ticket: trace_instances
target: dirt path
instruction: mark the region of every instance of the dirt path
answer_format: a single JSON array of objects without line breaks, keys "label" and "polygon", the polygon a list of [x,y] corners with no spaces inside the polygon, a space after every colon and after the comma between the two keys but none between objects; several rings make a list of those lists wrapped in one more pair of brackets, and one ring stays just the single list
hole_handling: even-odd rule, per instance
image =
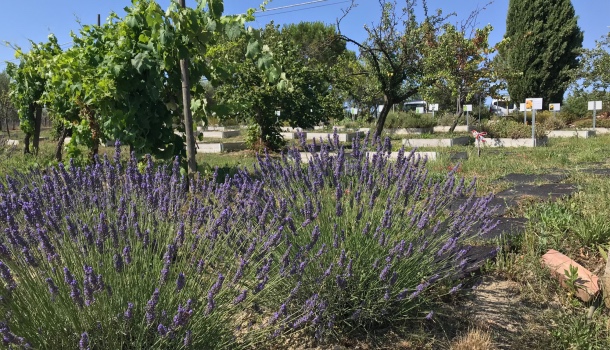
[{"label": "dirt path", "polygon": [[494,277],[484,276],[482,282],[476,289],[465,306],[470,310],[470,319],[474,326],[491,333],[494,344],[498,349],[540,349],[548,341],[549,325],[544,324],[543,315],[546,310],[536,306],[528,305],[521,299],[520,287],[518,283],[512,281],[500,280]]}]

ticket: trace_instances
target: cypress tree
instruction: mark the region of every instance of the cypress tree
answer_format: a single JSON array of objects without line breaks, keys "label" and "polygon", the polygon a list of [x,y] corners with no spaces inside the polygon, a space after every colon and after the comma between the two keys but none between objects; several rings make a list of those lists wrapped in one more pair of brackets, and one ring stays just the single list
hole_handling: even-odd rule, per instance
[{"label": "cypress tree", "polygon": [[507,78],[508,91],[513,101],[522,102],[529,97],[542,97],[545,104],[562,102],[564,94],[571,81],[571,71],[578,66],[578,57],[583,41],[583,33],[578,26],[574,8],[570,0],[510,0],[506,24],[506,45],[499,52],[504,58],[513,74]]}]

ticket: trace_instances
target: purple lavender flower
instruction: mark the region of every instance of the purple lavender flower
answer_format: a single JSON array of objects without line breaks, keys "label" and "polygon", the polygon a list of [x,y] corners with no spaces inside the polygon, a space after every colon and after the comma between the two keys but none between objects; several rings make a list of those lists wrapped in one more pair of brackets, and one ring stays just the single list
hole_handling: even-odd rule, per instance
[{"label": "purple lavender flower", "polygon": [[216,283],[211,287],[210,292],[213,294],[211,295],[216,295],[220,290],[223,284],[225,277],[220,273],[219,272],[218,277]]},{"label": "purple lavender flower", "polygon": [[55,301],[55,297],[57,296],[58,292],[58,288],[53,281],[52,278],[46,278],[45,281],[47,282],[48,286],[49,293],[51,294],[51,300],[54,301]]},{"label": "purple lavender flower", "polygon": [[124,247],[123,252],[123,256],[125,264],[130,264],[131,262],[131,247],[128,245]]},{"label": "purple lavender flower", "polygon": [[189,330],[185,332],[185,336],[183,341],[183,345],[185,348],[190,346],[192,343],[192,332]]},{"label": "purple lavender flower", "polygon": [[207,297],[207,303],[206,308],[205,315],[210,315],[213,310],[214,310],[215,306],[214,295],[211,290],[210,292],[209,290]]},{"label": "purple lavender flower", "polygon": [[159,324],[157,328],[158,333],[163,337],[165,337],[167,335],[168,331],[166,327],[162,324]]},{"label": "purple lavender flower", "polygon": [[245,289],[234,299],[233,304],[235,305],[240,303],[246,299],[247,295],[247,289]]},{"label": "purple lavender flower", "polygon": [[435,311],[430,311],[425,317],[426,320],[431,320],[433,318],[434,312]]},{"label": "purple lavender flower", "polygon": [[379,278],[381,281],[385,281],[387,278],[391,268],[391,264],[387,264],[381,272],[379,276]]},{"label": "purple lavender flower", "polygon": [[66,284],[71,284],[74,279],[74,277],[70,271],[67,267],[64,267],[64,282],[66,282]]},{"label": "purple lavender flower", "polygon": [[134,304],[130,302],[129,302],[126,310],[124,313],[124,319],[128,321],[132,319],[133,315],[133,310]]},{"label": "purple lavender flower", "polygon": [[122,256],[118,254],[114,254],[113,258],[114,266],[115,270],[118,272],[122,272],[124,266]]},{"label": "purple lavender flower", "polygon": [[275,324],[275,323],[279,318],[281,316],[286,315],[287,311],[287,308],[286,303],[283,303],[278,311],[274,313],[272,317],[270,318],[269,323],[271,325]]},{"label": "purple lavender flower", "polygon": [[409,299],[413,299],[420,295],[429,285],[429,282],[425,282],[420,284],[416,287],[416,289],[409,297]]},{"label": "purple lavender flower", "polygon": [[0,335],[2,335],[4,345],[9,345],[8,349],[12,349],[11,344],[18,345],[22,346],[20,348],[30,349],[32,347],[27,343],[26,343],[24,338],[18,337],[13,333],[10,330],[9,326],[5,322],[0,322]]},{"label": "purple lavender flower", "polygon": [[341,275],[337,275],[336,278],[336,282],[337,286],[341,289],[345,289],[347,286],[347,282]]},{"label": "purple lavender flower", "polygon": [[168,261],[165,262],[160,274],[160,285],[164,285],[167,280],[169,272],[170,264]]},{"label": "purple lavender flower", "polygon": [[78,283],[74,278],[70,283],[70,296],[75,303],[81,308],[83,307],[84,303],[81,293],[81,291],[78,287]]},{"label": "purple lavender flower", "polygon": [[176,284],[176,291],[179,291],[183,289],[185,285],[185,277],[183,273],[181,272],[180,272],[177,279]]},{"label": "purple lavender flower", "polygon": [[0,262],[0,275],[5,282],[8,286],[10,290],[12,290],[16,288],[16,283],[8,266],[6,265],[1,261]]},{"label": "purple lavender flower", "polygon": [[87,333],[88,332],[85,332],[81,334],[81,337],[79,343],[79,350],[88,350],[89,348],[89,337]]},{"label": "purple lavender flower", "polygon": [[193,312],[191,308],[192,301],[189,299],[184,307],[181,305],[178,306],[178,310],[176,314],[173,319],[173,327],[174,329],[182,326],[185,326]]},{"label": "purple lavender flower", "polygon": [[457,285],[452,288],[449,292],[449,294],[455,294],[462,286],[461,282],[460,284]]},{"label": "purple lavender flower", "polygon": [[157,289],[156,288],[151,298],[147,303],[145,316],[147,323],[147,325],[151,325],[154,321],[156,317],[155,309],[159,301],[159,290]]}]

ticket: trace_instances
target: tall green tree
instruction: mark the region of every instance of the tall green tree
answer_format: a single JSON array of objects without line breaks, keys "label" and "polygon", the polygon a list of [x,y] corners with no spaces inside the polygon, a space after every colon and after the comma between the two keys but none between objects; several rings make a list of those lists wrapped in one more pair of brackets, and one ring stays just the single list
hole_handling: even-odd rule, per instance
[{"label": "tall green tree", "polygon": [[582,53],[581,67],[577,74],[576,78],[581,79],[580,84],[582,88],[592,88],[595,90],[602,90],[606,92],[610,91],[610,33],[609,33],[596,42],[596,46],[591,49],[584,49]]},{"label": "tall green tree", "polygon": [[[266,62],[248,59],[244,60],[244,54],[249,57],[242,39],[222,42],[208,54],[210,58],[232,62],[235,69],[233,74],[216,88],[216,98],[221,104],[229,107],[233,115],[239,115],[238,119],[251,125],[248,140],[251,146],[277,149],[282,146],[283,140],[280,134],[280,128],[284,123],[296,127],[310,127],[331,116],[341,114],[341,101],[333,91],[333,70],[327,68],[338,60],[338,55],[345,49],[345,45],[332,53],[323,49],[322,43],[327,34],[332,33],[329,29],[317,24],[303,24],[287,27],[286,31],[271,23],[261,32],[263,49],[275,53],[273,57],[276,68],[285,83],[279,86],[275,81],[278,77],[271,76],[260,68]],[[319,45],[312,45],[310,39],[316,37],[320,38]],[[312,31],[320,35],[310,36],[298,34]]]},{"label": "tall green tree", "polygon": [[[381,17],[377,23],[365,26],[368,36],[366,41],[360,42],[341,34],[345,41],[353,43],[359,48],[361,57],[370,69],[368,77],[376,82],[383,96],[383,107],[377,118],[375,135],[380,136],[383,130],[386,118],[394,104],[402,103],[419,92],[422,87],[430,85],[434,78],[426,72],[425,55],[427,36],[435,36],[440,26],[445,19],[439,10],[436,14],[428,14],[426,0],[421,1],[424,12],[424,18],[420,23],[416,16],[417,2],[413,0],[406,0],[401,12],[396,0],[379,0],[381,11]],[[354,0],[342,18],[336,22],[340,33],[340,25],[345,16],[356,5]]]},{"label": "tall green tree", "polygon": [[10,91],[9,87],[10,83],[10,79],[7,73],[4,71],[0,73],[0,132],[5,124],[6,128],[6,132],[8,137],[10,137],[9,121],[12,117],[13,107],[10,97]]},{"label": "tall green tree", "polygon": [[19,64],[7,63],[7,72],[11,78],[11,85],[10,83],[12,101],[17,109],[20,120],[20,127],[25,134],[24,143],[24,153],[30,153],[30,140],[32,140],[34,153],[37,153],[39,148],[39,140],[42,118],[42,112],[43,104],[41,100],[45,90],[46,78],[46,73],[43,68],[48,60],[62,51],[55,36],[51,34],[48,38],[48,42],[44,43],[35,43],[31,41],[31,46],[30,51],[26,53],[19,47],[15,48],[15,55],[19,60]]},{"label": "tall green tree", "polygon": [[500,54],[504,57],[509,71],[520,73],[510,75],[507,79],[509,93],[513,101],[523,101],[529,97],[542,97],[545,105],[562,101],[565,92],[571,82],[572,71],[578,66],[578,55],[582,46],[583,34],[577,23],[577,17],[573,6],[570,0],[510,0],[506,24],[506,42],[500,50]]}]

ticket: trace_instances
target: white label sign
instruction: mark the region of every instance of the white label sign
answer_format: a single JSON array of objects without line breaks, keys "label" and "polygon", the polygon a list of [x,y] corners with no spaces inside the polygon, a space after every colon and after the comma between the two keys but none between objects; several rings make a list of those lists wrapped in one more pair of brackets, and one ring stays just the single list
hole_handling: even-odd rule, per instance
[{"label": "white label sign", "polygon": [[527,111],[528,110],[542,110],[543,99],[541,98],[527,98],[525,102]]},{"label": "white label sign", "polygon": [[553,103],[549,104],[549,111],[558,112],[560,111],[560,103]]},{"label": "white label sign", "polygon": [[278,116],[280,116],[280,111],[275,111],[275,115]]},{"label": "white label sign", "polygon": [[469,112],[473,111],[472,110],[472,105],[464,105],[463,107],[464,111]]},{"label": "white label sign", "polygon": [[356,108],[351,108],[350,112],[352,112],[350,113],[354,115],[358,114],[358,109]]},{"label": "white label sign", "polygon": [[602,108],[602,101],[588,101],[588,110],[601,110]]},{"label": "white label sign", "polygon": [[438,111],[438,104],[430,104],[429,106],[429,110],[432,111]]},{"label": "white label sign", "polygon": [[524,103],[520,103],[519,106],[519,111],[521,112],[525,112],[526,110],[526,104]]}]

